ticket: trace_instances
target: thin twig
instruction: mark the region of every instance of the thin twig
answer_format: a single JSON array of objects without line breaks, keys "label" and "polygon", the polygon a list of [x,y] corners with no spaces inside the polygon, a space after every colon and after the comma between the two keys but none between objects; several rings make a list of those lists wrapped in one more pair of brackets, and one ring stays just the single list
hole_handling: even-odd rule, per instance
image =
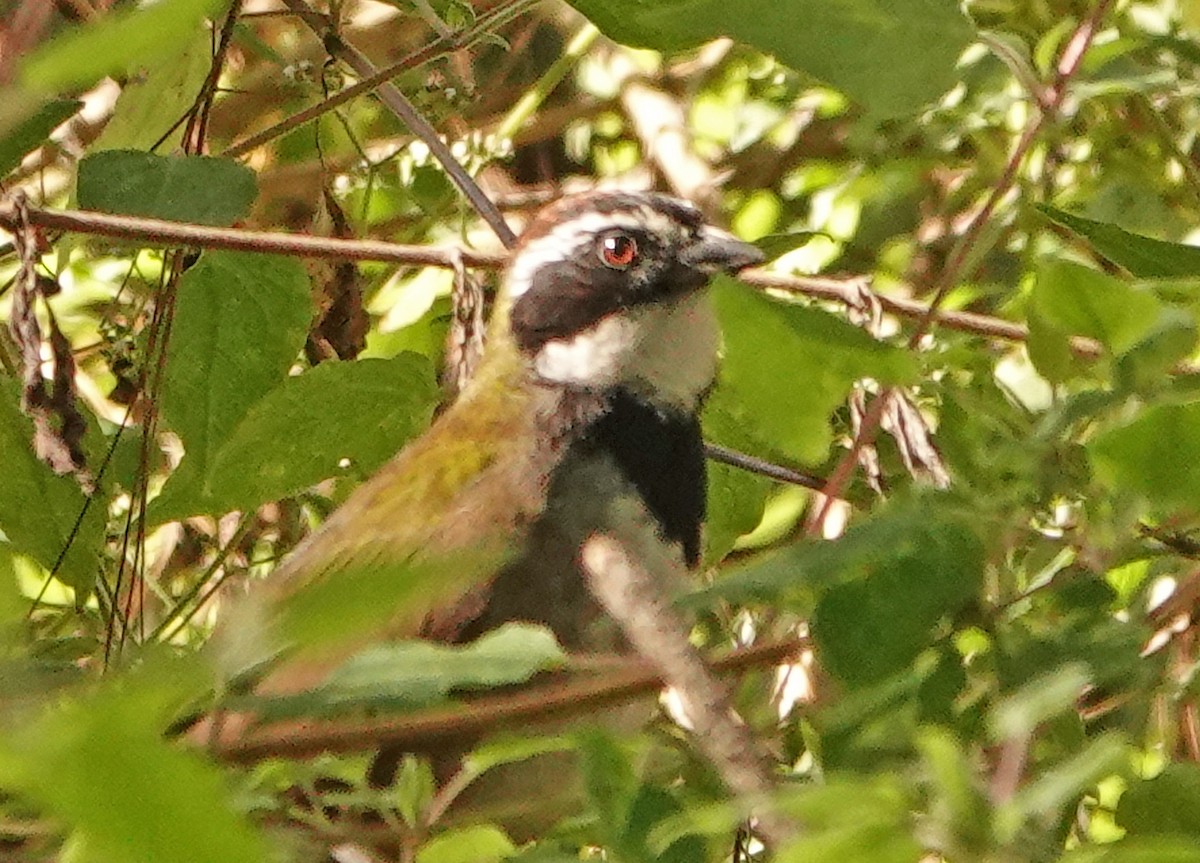
[{"label": "thin twig", "polygon": [[[454,156],[449,147],[434,128],[415,108],[399,89],[389,82],[381,82],[376,89],[379,100],[429,147],[430,151],[478,214],[493,230],[504,245],[510,248],[515,245],[516,235],[508,225],[501,212]],[[324,42],[326,49],[333,56],[350,66],[360,78],[371,78],[379,73],[369,59],[325,24],[317,23],[323,19],[314,14],[302,0],[284,0],[285,5],[299,16]]]},{"label": "thin twig", "polygon": [[[1046,104],[1025,127],[1006,164],[983,206],[976,212],[959,238],[935,285],[932,299],[915,326],[908,345],[914,349],[941,319],[940,307],[951,290],[963,276],[968,260],[979,256],[981,244],[985,243],[984,230],[999,204],[1013,188],[1026,155],[1044,127],[1061,107],[1070,80],[1076,73],[1102,19],[1114,0],[1099,0],[1087,18],[1080,23],[1065,46],[1058,62],[1054,82],[1044,93]],[[810,532],[819,532],[832,501],[841,497],[863,450],[872,445],[880,428],[891,390],[883,390],[869,406],[851,446],[834,469],[824,490],[824,504],[809,524]]]},{"label": "thin twig", "polygon": [[286,118],[278,123],[238,141],[223,151],[222,155],[233,158],[239,157],[326,114],[352,99],[369,92],[390,79],[460,48],[467,47],[533,4],[534,0],[508,0],[480,16],[473,26],[450,38],[439,37],[401,59],[350,85],[315,104]]},{"label": "thin twig", "polygon": [[705,454],[711,460],[779,481],[819,491],[826,484],[823,479],[778,465],[718,444],[705,443]]}]

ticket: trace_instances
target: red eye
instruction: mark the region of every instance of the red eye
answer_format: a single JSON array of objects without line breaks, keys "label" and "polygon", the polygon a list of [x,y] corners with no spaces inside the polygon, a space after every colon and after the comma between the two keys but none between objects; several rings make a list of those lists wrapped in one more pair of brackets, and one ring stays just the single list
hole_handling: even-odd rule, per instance
[{"label": "red eye", "polygon": [[633,263],[637,256],[637,243],[631,236],[624,234],[608,234],[600,240],[600,256],[603,263],[610,267],[623,270]]}]

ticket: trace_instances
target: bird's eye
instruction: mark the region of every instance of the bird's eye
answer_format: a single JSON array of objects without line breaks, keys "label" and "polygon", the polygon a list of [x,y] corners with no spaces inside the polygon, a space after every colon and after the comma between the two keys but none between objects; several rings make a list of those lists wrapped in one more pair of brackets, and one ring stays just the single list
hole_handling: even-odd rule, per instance
[{"label": "bird's eye", "polygon": [[599,248],[599,254],[602,261],[605,265],[616,269],[627,269],[635,260],[638,252],[636,240],[627,234],[619,233],[611,233],[601,238]]}]

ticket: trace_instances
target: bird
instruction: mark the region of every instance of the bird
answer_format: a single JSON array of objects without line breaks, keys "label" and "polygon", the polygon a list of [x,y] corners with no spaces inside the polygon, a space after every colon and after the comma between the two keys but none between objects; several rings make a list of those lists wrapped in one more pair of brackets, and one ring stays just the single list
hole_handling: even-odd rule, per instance
[{"label": "bird", "polygon": [[[718,273],[736,273],[764,260],[757,248],[715,225],[687,201],[654,192],[594,191],[565,196],[538,211],[520,236],[501,279],[478,369],[456,399],[428,429],[361,485],[263,582],[258,611],[298,600],[299,615],[320,615],[334,600],[348,573],[386,573],[402,602],[368,601],[371,638],[421,638],[461,645],[514,620],[546,626],[567,651],[621,650],[621,637],[592,598],[581,571],[580,548],[593,533],[612,533],[638,555],[664,554],[692,569],[700,566],[706,490],[705,459],[699,414],[717,373],[720,331],[706,287]],[[387,769],[379,767],[375,779],[387,781]]]}]

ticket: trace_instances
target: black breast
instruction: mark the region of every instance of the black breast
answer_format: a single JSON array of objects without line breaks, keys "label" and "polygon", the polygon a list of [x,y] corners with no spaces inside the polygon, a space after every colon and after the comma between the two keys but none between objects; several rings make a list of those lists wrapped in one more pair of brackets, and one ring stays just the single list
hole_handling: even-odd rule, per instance
[{"label": "black breast", "polygon": [[544,513],[529,526],[522,551],[487,584],[481,584],[457,605],[430,616],[422,636],[452,642],[466,642],[509,621],[521,620],[547,625],[567,649],[613,649],[611,638],[591,627],[600,612],[580,574],[579,550],[583,542],[611,516],[605,500],[634,486],[665,540],[681,544],[683,562],[691,568],[699,565],[706,490],[705,462],[699,423],[695,416],[661,411],[622,391],[601,398],[588,393],[564,401],[562,413],[553,420],[574,428],[559,468],[551,476]]},{"label": "black breast", "polygon": [[698,566],[701,552],[701,532],[706,506],[706,478],[703,445],[699,422],[695,415],[663,411],[619,390],[611,399],[610,408],[591,428],[585,444],[608,452],[640,494],[648,510],[657,519],[664,538],[681,543],[685,562],[690,567]]}]

